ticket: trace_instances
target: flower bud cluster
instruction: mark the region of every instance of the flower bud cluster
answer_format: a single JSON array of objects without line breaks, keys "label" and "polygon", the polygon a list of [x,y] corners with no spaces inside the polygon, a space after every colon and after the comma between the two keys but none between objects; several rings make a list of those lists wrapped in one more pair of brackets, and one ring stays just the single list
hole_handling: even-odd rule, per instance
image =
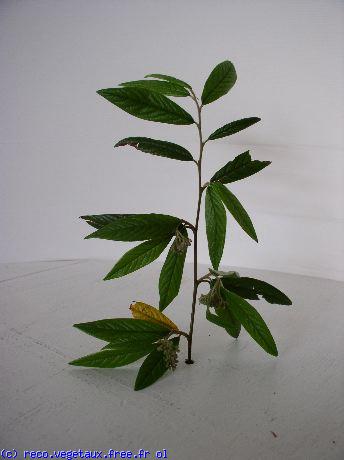
[{"label": "flower bud cluster", "polygon": [[177,353],[179,352],[179,348],[170,340],[169,340],[165,338],[158,341],[159,346],[158,344],[157,350],[162,351],[163,353],[165,365],[173,370],[175,370],[177,366],[178,361],[178,357]]},{"label": "flower bud cluster", "polygon": [[222,284],[220,279],[216,279],[215,283],[211,289],[208,293],[204,295],[202,294],[199,299],[199,302],[209,307],[217,309],[218,308],[224,308],[226,303],[221,294],[221,290]]},{"label": "flower bud cluster", "polygon": [[177,229],[175,235],[176,235],[174,241],[172,245],[172,250],[177,253],[184,253],[191,244],[191,239],[184,235]]}]

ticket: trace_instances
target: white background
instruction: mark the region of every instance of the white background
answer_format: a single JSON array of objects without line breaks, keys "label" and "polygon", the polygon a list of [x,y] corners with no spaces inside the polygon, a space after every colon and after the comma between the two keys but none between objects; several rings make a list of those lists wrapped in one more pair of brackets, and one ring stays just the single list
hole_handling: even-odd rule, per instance
[{"label": "white background", "polygon": [[[114,212],[162,212],[194,220],[196,192],[196,165],[150,156],[129,148],[113,149],[114,142],[128,136],[149,136],[180,143],[194,152],[197,146],[195,126],[172,126],[138,120],[119,110],[96,94],[96,89],[105,88],[155,72],[170,74],[191,82],[199,95],[208,74],[217,63],[229,59],[236,65],[238,82],[228,95],[203,109],[206,135],[229,121],[247,116],[261,116],[262,122],[230,138],[207,144],[204,169],[204,181],[232,157],[250,148],[253,158],[272,161],[272,165],[260,174],[234,184],[232,188],[252,217],[260,242],[256,245],[231,219],[223,260],[225,265],[254,267],[340,279],[344,279],[343,219],[344,215],[343,94],[344,3],[340,1],[212,0],[186,1],[2,0],[0,4],[0,45],[1,79],[0,93],[1,203],[1,261],[16,261],[94,257],[118,258],[131,244],[97,240],[83,241],[90,228],[76,217],[83,214]],[[199,261],[208,262],[206,241],[202,232]],[[188,102],[184,107],[193,110]]]}]

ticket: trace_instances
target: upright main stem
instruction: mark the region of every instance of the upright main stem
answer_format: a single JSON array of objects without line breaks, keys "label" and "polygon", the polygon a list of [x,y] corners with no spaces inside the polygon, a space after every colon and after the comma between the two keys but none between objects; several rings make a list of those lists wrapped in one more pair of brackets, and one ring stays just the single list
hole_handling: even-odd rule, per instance
[{"label": "upright main stem", "polygon": [[198,114],[198,121],[197,125],[199,134],[199,158],[196,163],[198,172],[198,201],[197,208],[195,225],[193,230],[194,236],[194,280],[193,295],[190,325],[188,336],[188,356],[185,362],[188,364],[192,364],[194,362],[192,359],[192,342],[195,314],[196,300],[197,302],[198,278],[197,258],[198,250],[198,236],[199,220],[201,204],[202,195],[203,191],[202,182],[202,160],[204,144],[202,136],[201,113],[202,107],[199,103],[194,93],[193,94],[193,98],[197,106]]}]

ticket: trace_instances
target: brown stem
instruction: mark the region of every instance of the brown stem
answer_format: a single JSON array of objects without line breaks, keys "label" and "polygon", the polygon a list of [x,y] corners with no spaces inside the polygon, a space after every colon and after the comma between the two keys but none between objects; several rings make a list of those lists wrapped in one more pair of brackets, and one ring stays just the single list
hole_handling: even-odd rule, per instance
[{"label": "brown stem", "polygon": [[192,97],[195,102],[197,106],[198,114],[198,123],[196,123],[198,129],[199,135],[199,143],[200,147],[199,158],[196,162],[198,174],[198,199],[196,216],[196,220],[194,228],[194,279],[193,296],[191,314],[190,325],[188,337],[188,358],[184,361],[188,364],[192,364],[194,362],[192,359],[192,343],[195,313],[196,302],[197,298],[198,280],[197,262],[198,240],[198,231],[202,194],[204,190],[202,186],[202,159],[204,144],[202,137],[201,115],[202,105],[199,104],[197,98],[192,90]]}]

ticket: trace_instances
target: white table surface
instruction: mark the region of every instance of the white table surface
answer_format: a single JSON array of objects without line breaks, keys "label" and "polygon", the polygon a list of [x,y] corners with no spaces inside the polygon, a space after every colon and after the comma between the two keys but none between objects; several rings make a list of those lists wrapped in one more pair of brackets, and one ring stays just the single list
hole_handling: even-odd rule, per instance
[{"label": "white table surface", "polygon": [[[1,317],[0,332],[0,448],[17,449],[20,459],[24,450],[82,449],[87,450],[130,450],[135,452],[142,448],[152,452],[167,449],[168,459],[214,459],[249,460],[292,459],[315,460],[344,459],[344,283],[323,279],[272,272],[242,269],[241,273],[259,277],[283,289],[295,301],[292,307],[272,305],[262,301],[256,303],[276,339],[280,354],[278,358],[270,357],[254,343],[244,331],[237,341],[204,319],[204,306],[197,307],[194,344],[194,365],[185,365],[186,345],[181,341],[180,364],[176,372],[167,375],[151,387],[136,393],[132,389],[139,363],[117,369],[91,369],[68,366],[69,360],[98,350],[103,343],[73,328],[73,323],[130,315],[128,308],[131,301],[141,300],[156,306],[158,302],[157,286],[160,264],[155,264],[119,280],[103,282],[102,278],[113,264],[103,260],[69,260],[15,264],[1,264],[0,269]],[[187,265],[180,295],[165,311],[183,330],[188,328],[193,267]]]}]

